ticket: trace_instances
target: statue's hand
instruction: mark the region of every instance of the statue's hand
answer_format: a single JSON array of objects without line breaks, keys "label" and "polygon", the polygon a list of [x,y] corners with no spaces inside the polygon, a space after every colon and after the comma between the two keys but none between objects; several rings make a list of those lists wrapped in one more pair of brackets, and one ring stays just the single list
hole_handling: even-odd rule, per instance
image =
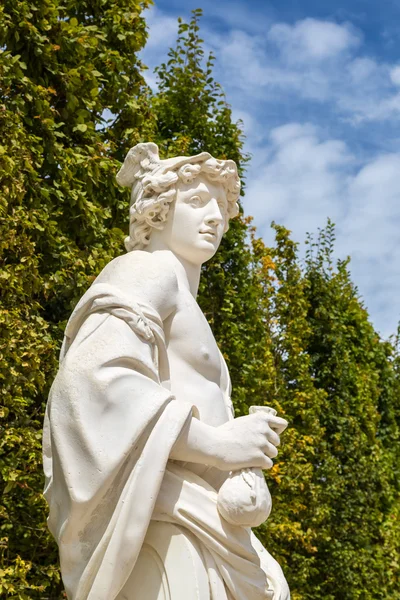
[{"label": "statue's hand", "polygon": [[215,467],[227,471],[256,467],[263,469],[269,469],[274,465],[271,459],[277,456],[280,439],[279,434],[283,432],[288,423],[285,419],[262,412],[257,413],[237,418],[226,423],[216,428],[218,438],[216,462]]}]

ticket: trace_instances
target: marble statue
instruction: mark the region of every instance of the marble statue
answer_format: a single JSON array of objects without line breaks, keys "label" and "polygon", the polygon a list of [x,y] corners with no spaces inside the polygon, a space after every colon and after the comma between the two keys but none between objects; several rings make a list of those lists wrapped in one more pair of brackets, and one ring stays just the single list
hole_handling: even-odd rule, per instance
[{"label": "marble statue", "polygon": [[287,422],[267,407],[253,407],[248,415],[234,419],[230,395],[230,381],[227,366],[204,316],[196,301],[201,265],[215,254],[231,217],[236,216],[240,184],[234,161],[214,159],[209,153],[160,160],[155,143],[141,143],[130,150],[117,177],[119,185],[131,187],[130,230],[125,242],[128,252],[110,262],[79,301],[68,322],[60,355],[60,367],[50,392],[44,427],[45,496],[50,508],[48,525],[59,546],[62,576],[68,600],[288,600],[291,595],[280,567],[250,530],[267,518],[272,504],[261,469],[270,469]]}]

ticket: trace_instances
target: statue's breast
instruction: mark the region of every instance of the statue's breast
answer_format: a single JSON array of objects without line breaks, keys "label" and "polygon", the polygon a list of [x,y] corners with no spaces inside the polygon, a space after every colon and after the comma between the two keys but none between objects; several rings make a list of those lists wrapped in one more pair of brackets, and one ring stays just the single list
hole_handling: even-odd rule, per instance
[{"label": "statue's breast", "polygon": [[220,384],[221,374],[221,360],[214,336],[207,321],[197,303],[190,293],[185,290],[180,296],[175,313],[169,319],[165,325],[168,353],[172,362],[180,362],[184,367],[193,369],[209,381]]}]

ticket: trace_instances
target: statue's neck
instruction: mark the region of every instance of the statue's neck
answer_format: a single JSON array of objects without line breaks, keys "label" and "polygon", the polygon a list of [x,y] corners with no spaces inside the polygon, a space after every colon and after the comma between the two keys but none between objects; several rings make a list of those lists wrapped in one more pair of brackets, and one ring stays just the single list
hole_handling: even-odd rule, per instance
[{"label": "statue's neck", "polygon": [[178,269],[177,274],[178,278],[182,283],[188,287],[190,291],[194,298],[196,298],[198,291],[201,272],[201,265],[195,265],[176,255],[174,255],[177,260],[183,268],[182,270]]}]

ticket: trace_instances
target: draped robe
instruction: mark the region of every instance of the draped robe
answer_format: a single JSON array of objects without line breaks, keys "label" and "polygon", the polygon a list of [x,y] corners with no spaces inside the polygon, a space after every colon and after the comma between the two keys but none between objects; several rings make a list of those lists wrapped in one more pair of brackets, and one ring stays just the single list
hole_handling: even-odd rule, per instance
[{"label": "draped robe", "polygon": [[51,389],[45,417],[43,444],[44,453],[45,495],[50,509],[48,525],[59,545],[62,577],[69,600],[116,600],[127,582],[138,559],[151,521],[176,524],[196,540],[201,550],[202,563],[209,579],[209,599],[214,600],[288,600],[289,591],[279,566],[247,528],[230,525],[219,514],[217,508],[217,489],[182,463],[169,460],[169,454],[182,429],[197,411],[189,402],[178,402],[170,392],[167,350],[162,320],[153,307],[126,296],[114,285],[95,282],[81,299],[68,322],[60,355],[59,370]]}]

